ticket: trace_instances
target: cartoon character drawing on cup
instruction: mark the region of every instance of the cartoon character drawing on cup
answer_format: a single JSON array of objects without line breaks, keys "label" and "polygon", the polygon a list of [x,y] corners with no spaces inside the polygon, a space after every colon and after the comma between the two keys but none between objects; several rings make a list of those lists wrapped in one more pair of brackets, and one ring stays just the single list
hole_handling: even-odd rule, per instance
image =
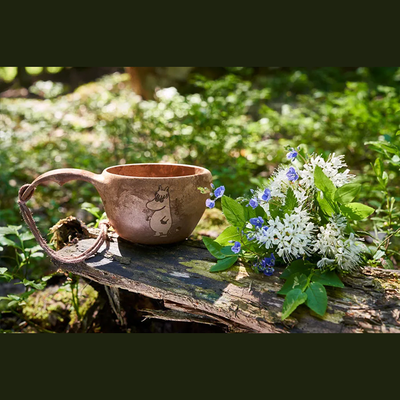
[{"label": "cartoon character drawing on cup", "polygon": [[155,195],[154,199],[147,202],[146,206],[149,210],[154,211],[153,215],[150,218],[150,228],[155,232],[154,236],[158,236],[162,237],[167,235],[171,227],[172,223],[170,207],[170,199],[169,188],[168,186],[163,189],[160,184],[159,187]]}]

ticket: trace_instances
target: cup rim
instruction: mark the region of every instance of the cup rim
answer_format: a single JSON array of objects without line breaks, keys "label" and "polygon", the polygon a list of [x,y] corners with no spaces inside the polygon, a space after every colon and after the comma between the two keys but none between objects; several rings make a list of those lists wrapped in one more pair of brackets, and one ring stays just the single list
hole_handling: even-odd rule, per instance
[{"label": "cup rim", "polygon": [[[195,165],[184,164],[172,163],[135,163],[131,164],[125,164],[109,166],[103,170],[103,174],[106,173],[113,176],[117,176],[125,178],[136,179],[149,179],[153,180],[162,179],[180,179],[189,177],[200,176],[210,174],[211,176],[211,172],[207,169],[203,167]],[[150,177],[142,176],[133,176],[123,175],[115,173],[109,171],[110,169],[118,167],[122,167],[137,166],[137,165],[144,166],[150,166],[155,165],[159,166],[164,165],[172,166],[187,167],[194,168],[201,171],[201,172],[193,174],[176,176],[169,176],[165,177],[161,176]]]}]

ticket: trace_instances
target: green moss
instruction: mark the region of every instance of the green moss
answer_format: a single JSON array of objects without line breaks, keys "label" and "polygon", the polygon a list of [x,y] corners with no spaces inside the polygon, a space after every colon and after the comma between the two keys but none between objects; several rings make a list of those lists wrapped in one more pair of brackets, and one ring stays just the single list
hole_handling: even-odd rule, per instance
[{"label": "green moss", "polygon": [[199,297],[208,301],[214,302],[216,300],[222,296],[214,291],[215,290],[209,289],[205,289],[196,287],[196,293]]},{"label": "green moss", "polygon": [[[86,316],[86,314],[96,301],[98,296],[98,292],[89,285],[85,285],[83,289],[81,284],[79,284],[79,312],[82,319]],[[71,320],[70,321],[70,326],[80,321],[79,320],[75,309],[72,307],[70,315]]]},{"label": "green moss", "polygon": [[62,293],[56,292],[56,287],[51,287],[42,291],[34,292],[26,301],[26,303],[23,307],[22,313],[27,320],[33,322],[46,329],[50,329],[59,323],[62,323],[68,316],[68,304],[70,300]]},{"label": "green moss", "polygon": [[196,273],[205,277],[210,278],[214,280],[223,282],[232,283],[238,286],[246,286],[242,281],[236,281],[235,278],[240,267],[236,265],[232,267],[227,271],[219,272],[209,272],[209,268],[216,263],[208,261],[200,260],[193,260],[185,262],[180,262],[180,264],[186,266],[190,272]]},{"label": "green moss", "polygon": [[[72,304],[72,294],[69,286],[51,286],[42,291],[37,291],[28,298],[25,305],[23,306],[22,313],[25,318],[46,329],[51,329],[58,325],[63,323],[68,320],[70,325],[74,324],[79,320]],[[79,312],[82,319],[97,299],[98,293],[90,285],[79,283]]]},{"label": "green moss", "polygon": [[336,324],[340,324],[342,321],[346,313],[342,311],[337,311],[333,313],[328,313],[327,311],[323,317],[318,316],[314,313],[311,310],[310,312],[314,315],[315,315],[325,321],[328,321]]},{"label": "green moss", "polygon": [[113,255],[113,259],[117,261],[121,264],[126,265],[130,265],[131,261],[132,260],[128,257],[125,257],[121,256]]},{"label": "green moss", "polygon": [[168,273],[168,271],[164,269],[160,268],[156,268],[156,272],[157,271],[164,274]]}]

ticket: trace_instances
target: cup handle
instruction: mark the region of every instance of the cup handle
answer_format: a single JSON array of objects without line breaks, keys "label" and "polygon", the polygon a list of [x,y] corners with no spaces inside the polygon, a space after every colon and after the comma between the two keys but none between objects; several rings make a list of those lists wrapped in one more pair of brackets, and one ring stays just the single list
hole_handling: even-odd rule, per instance
[{"label": "cup handle", "polygon": [[48,255],[55,260],[64,263],[76,264],[82,262],[97,252],[102,245],[107,239],[107,232],[110,225],[108,220],[101,221],[99,225],[100,229],[100,234],[93,245],[78,256],[72,257],[62,257],[49,247],[41,235],[33,219],[32,214],[26,203],[32,196],[37,186],[52,181],[57,183],[61,186],[66,183],[72,180],[81,180],[92,183],[95,187],[103,184],[103,176],[88,171],[77,169],[57,169],[44,173],[37,178],[30,184],[26,184],[21,187],[18,194],[18,202],[23,218],[31,230],[35,238],[39,244]]}]

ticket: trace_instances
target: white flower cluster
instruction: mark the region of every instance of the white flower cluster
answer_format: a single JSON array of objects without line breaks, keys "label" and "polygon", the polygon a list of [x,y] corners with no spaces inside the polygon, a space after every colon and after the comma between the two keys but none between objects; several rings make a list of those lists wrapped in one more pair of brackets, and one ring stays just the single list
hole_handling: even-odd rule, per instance
[{"label": "white flower cluster", "polygon": [[325,175],[330,178],[335,187],[340,187],[349,182],[354,178],[354,175],[349,174],[349,169],[346,169],[343,173],[338,170],[347,166],[343,160],[344,156],[343,155],[337,156],[336,157],[335,153],[329,155],[327,162],[319,155],[312,155],[303,166],[303,170],[299,171],[300,179],[299,183],[302,187],[307,188],[314,188],[314,170],[317,165],[321,168]]},{"label": "white flower cluster", "polygon": [[[317,189],[314,185],[314,172],[316,165],[320,166],[323,171],[331,180],[336,187],[340,187],[354,179],[347,168],[343,173],[338,171],[346,166],[341,155],[336,157],[334,153],[329,156],[326,162],[321,156],[311,155],[301,168],[291,169],[280,166],[271,177],[267,188],[257,190],[253,192],[253,197],[256,201],[265,211],[268,217],[261,227],[248,225],[252,230],[247,234],[248,240],[254,240],[267,249],[273,251],[286,262],[301,257],[316,254],[322,256],[316,266],[323,268],[335,264],[340,268],[347,271],[352,269],[360,263],[360,255],[364,250],[363,243],[358,240],[353,233],[349,234],[345,233],[347,222],[346,218],[338,215],[332,216],[326,226],[319,226],[320,220],[310,213],[310,205],[313,201],[313,195]],[[287,194],[290,187],[297,200],[297,207],[282,217],[272,217],[270,210],[271,204],[278,204],[285,205]],[[270,196],[265,200],[265,190],[269,191]]]},{"label": "white flower cluster", "polygon": [[289,182],[286,173],[287,175],[287,168],[281,167],[274,172],[274,173],[272,177],[272,180],[269,186],[269,187],[271,191],[271,197],[274,198],[278,198],[284,201],[285,199],[287,190],[289,186]]},{"label": "white flower cluster", "polygon": [[321,268],[336,262],[344,270],[349,271],[359,264],[360,260],[360,255],[364,250],[363,243],[356,239],[352,232],[347,239],[344,231],[346,227],[346,218],[339,216],[334,216],[330,218],[328,225],[319,227],[320,232],[317,235],[317,239],[315,242],[313,251],[322,255],[322,259],[316,265]]},{"label": "white flower cluster", "polygon": [[256,228],[254,237],[258,242],[263,244],[268,249],[274,247],[276,252],[284,261],[289,262],[293,259],[306,255],[311,255],[312,250],[311,248],[313,233],[315,226],[310,220],[310,216],[306,211],[301,209],[301,207],[297,207],[290,215],[286,214],[281,220],[279,217],[267,220],[267,227]]}]

